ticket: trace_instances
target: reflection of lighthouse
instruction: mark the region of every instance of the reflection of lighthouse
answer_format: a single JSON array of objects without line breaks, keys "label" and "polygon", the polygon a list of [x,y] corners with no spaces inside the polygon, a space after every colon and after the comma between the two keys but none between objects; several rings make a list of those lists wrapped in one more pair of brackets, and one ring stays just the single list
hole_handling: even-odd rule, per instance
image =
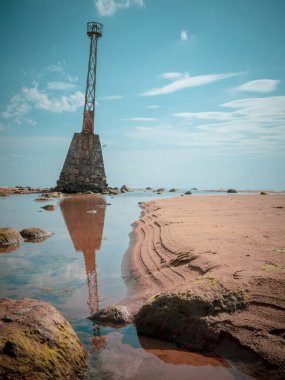
[{"label": "reflection of lighthouse", "polygon": [[88,301],[89,311],[91,315],[99,310],[99,298],[96,265],[96,251],[100,249],[104,224],[105,210],[106,203],[103,197],[99,196],[81,196],[79,197],[66,198],[61,201],[60,206],[67,227],[74,246],[75,250],[83,252],[87,277],[88,291]]}]

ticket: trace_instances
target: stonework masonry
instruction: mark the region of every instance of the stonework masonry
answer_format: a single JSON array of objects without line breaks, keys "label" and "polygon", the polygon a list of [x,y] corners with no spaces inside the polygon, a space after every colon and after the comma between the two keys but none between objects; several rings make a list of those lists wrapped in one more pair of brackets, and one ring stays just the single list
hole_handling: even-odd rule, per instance
[{"label": "stonework masonry", "polygon": [[104,167],[102,152],[99,135],[91,133],[75,133],[71,143],[58,181],[56,189],[63,192],[70,193],[75,193],[88,191],[99,192],[101,193],[107,191],[107,185]]}]

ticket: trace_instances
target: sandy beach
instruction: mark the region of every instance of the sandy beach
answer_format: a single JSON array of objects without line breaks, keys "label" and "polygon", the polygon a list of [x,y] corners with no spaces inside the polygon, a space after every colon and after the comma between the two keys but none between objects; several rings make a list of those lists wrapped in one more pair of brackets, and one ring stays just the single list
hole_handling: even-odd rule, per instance
[{"label": "sandy beach", "polygon": [[[259,374],[264,370],[271,372],[272,378],[280,378],[284,375],[285,359],[284,339],[285,327],[284,316],[285,304],[284,300],[285,246],[285,195],[238,195],[214,196],[186,196],[152,201],[142,204],[143,212],[141,217],[134,225],[131,246],[124,259],[124,272],[129,288],[129,296],[125,303],[135,318],[138,331],[142,334],[166,339],[193,349],[217,352],[230,357],[234,356],[240,366],[251,367],[250,374]],[[194,310],[197,305],[199,312]]]}]

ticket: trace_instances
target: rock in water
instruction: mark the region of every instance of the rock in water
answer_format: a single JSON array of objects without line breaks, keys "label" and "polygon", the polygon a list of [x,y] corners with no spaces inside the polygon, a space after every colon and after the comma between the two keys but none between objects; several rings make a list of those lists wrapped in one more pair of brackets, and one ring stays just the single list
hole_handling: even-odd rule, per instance
[{"label": "rock in water", "polygon": [[52,211],[56,210],[57,206],[56,208],[56,205],[53,205],[50,204],[46,205],[40,208],[47,210],[45,211]]},{"label": "rock in water", "polygon": [[0,349],[1,353],[0,358],[0,378],[9,380],[16,379],[28,380],[33,379],[49,380],[60,379],[70,380],[83,379],[86,367],[85,363],[86,353],[79,341],[78,337],[71,326],[57,310],[48,303],[36,300],[28,299],[17,300],[5,299],[0,299],[0,318],[1,336]]},{"label": "rock in water", "polygon": [[112,306],[108,306],[105,308],[100,310],[91,316],[90,315],[89,319],[108,325],[120,325],[130,323],[131,319],[131,317],[126,307],[121,305],[110,305]]},{"label": "rock in water", "polygon": [[13,245],[19,245],[22,241],[23,243],[23,239],[19,232],[14,228],[8,227],[4,227],[6,228],[0,228],[0,247],[7,247]]},{"label": "rock in water", "polygon": [[227,193],[237,193],[238,191],[234,189],[231,188],[227,190]]},{"label": "rock in water", "polygon": [[52,233],[41,228],[35,227],[28,227],[30,228],[26,228],[19,232],[24,239],[29,240],[41,240],[46,238],[52,235]]}]

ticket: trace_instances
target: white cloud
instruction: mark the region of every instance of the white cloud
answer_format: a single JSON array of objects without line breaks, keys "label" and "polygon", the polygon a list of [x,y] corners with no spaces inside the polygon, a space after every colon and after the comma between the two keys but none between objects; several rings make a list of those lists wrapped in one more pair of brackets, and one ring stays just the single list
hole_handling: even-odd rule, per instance
[{"label": "white cloud", "polygon": [[173,80],[171,79],[178,79],[182,77],[183,77],[183,73],[177,72],[167,72],[162,74],[161,73],[161,78],[169,79]]},{"label": "white cloud", "polygon": [[30,104],[19,94],[15,94],[17,95],[13,95],[5,109],[6,110],[2,112],[1,116],[7,119],[12,119],[16,124],[20,124],[23,120],[25,120],[26,115],[30,112],[31,108]]},{"label": "white cloud", "polygon": [[50,72],[62,72],[64,71],[64,67],[66,63],[65,61],[61,62],[57,62],[56,64],[49,65],[51,66],[46,67],[46,70]]},{"label": "white cloud", "polygon": [[180,40],[183,41],[187,41],[188,39],[188,31],[184,30],[181,30],[180,35]]},{"label": "white cloud", "polygon": [[126,118],[121,120],[131,121],[135,121],[148,122],[155,121],[158,119],[154,118],[140,117],[135,117],[131,118]]},{"label": "white cloud", "polygon": [[125,9],[130,7],[133,6],[143,7],[144,5],[144,0],[94,0],[96,9],[101,16],[111,16],[115,14],[118,9]]},{"label": "white cloud", "polygon": [[26,101],[34,105],[34,108],[48,111],[57,113],[62,112],[72,112],[84,105],[84,95],[82,92],[78,91],[68,96],[63,95],[59,97],[54,98],[50,98],[48,94],[43,91],[40,91],[37,87],[33,87],[29,88],[23,87],[22,92],[23,96]]},{"label": "white cloud", "polygon": [[239,91],[254,92],[261,93],[265,93],[272,92],[276,90],[280,82],[279,80],[265,79],[261,79],[263,80],[257,80],[248,82],[236,88]]},{"label": "white cloud", "polygon": [[216,120],[224,121],[225,120],[231,120],[233,116],[229,113],[225,112],[199,112],[195,113],[187,112],[182,112],[180,113],[174,113],[173,116],[182,118],[190,120]]},{"label": "white cloud", "polygon": [[217,74],[213,74],[197,76],[191,76],[187,73],[185,73],[182,78],[175,81],[165,86],[159,88],[155,88],[147,91],[141,94],[143,96],[150,96],[166,94],[172,93],[180,90],[192,87],[196,87],[206,85],[218,81],[239,75],[239,73]]},{"label": "white cloud", "polygon": [[113,95],[109,96],[101,96],[100,99],[105,100],[116,100],[123,99],[124,97],[120,95]]},{"label": "white cloud", "polygon": [[150,105],[148,106],[147,107],[147,108],[152,109],[157,109],[161,107],[158,105]]},{"label": "white cloud", "polygon": [[65,82],[56,81],[52,81],[47,83],[47,89],[50,90],[58,90],[62,91],[67,90],[71,90],[75,88],[77,86],[73,83]]}]

